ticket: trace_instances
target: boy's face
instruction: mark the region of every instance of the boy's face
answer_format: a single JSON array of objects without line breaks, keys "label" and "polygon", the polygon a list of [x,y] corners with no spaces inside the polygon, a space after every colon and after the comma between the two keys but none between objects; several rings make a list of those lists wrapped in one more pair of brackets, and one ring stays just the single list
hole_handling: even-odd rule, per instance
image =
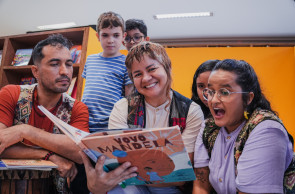
[{"label": "boy's face", "polygon": [[140,30],[136,28],[137,29],[135,29],[128,31],[125,32],[125,36],[123,44],[126,48],[129,52],[131,48],[135,45],[143,41],[149,41],[149,37],[144,37],[144,34],[140,32]]},{"label": "boy's face", "polygon": [[123,35],[122,28],[120,27],[107,27],[109,28],[104,28],[100,30],[99,34],[97,34],[98,39],[100,42],[103,49],[103,53],[102,56],[105,57],[113,57],[120,56],[121,54],[119,51],[120,48],[122,44],[123,39]]}]

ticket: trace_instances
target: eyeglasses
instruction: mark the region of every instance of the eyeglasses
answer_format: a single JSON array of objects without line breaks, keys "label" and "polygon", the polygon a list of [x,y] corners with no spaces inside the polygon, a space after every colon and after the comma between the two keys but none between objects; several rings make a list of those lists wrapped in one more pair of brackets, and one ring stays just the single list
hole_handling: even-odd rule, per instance
[{"label": "eyeglasses", "polygon": [[142,41],[142,38],[145,36],[133,36],[135,37],[126,36],[124,40],[125,43],[130,43],[132,39],[135,43],[138,43]]},{"label": "eyeglasses", "polygon": [[231,92],[228,90],[224,88],[219,89],[217,92],[207,88],[206,87],[203,91],[203,96],[205,100],[210,101],[212,100],[216,92],[217,94],[217,96],[220,101],[226,101],[229,97],[231,94],[238,93],[250,93],[248,92]]}]

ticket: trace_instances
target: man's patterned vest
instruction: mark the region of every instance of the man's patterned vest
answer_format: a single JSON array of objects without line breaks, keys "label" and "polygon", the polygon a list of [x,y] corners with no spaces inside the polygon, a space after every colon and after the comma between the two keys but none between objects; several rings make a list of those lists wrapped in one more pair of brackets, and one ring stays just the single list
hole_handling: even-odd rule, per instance
[{"label": "man's patterned vest", "polygon": [[[282,122],[273,112],[257,108],[253,113],[243,128],[238,135],[235,142],[234,151],[235,173],[237,177],[237,168],[238,160],[242,153],[245,144],[250,134],[257,125],[263,121],[268,120],[273,120],[278,122],[284,126]],[[208,152],[209,158],[211,158],[211,153],[213,148],[220,129],[215,123],[213,117],[206,119],[206,123],[203,135],[203,142]],[[295,193],[295,158],[293,154],[293,159],[291,163],[285,172],[284,179],[284,193]],[[294,146],[293,137],[287,132],[290,140]]]},{"label": "man's patterned vest", "polygon": [[[31,112],[33,105],[34,91],[37,84],[32,85],[21,85],[21,90],[18,101],[15,108],[15,114],[14,118],[13,125],[26,124],[28,123]],[[48,178],[53,175],[51,175],[50,171],[38,171],[18,170],[17,172],[12,170],[2,171],[1,170],[0,177],[6,179],[31,179]],[[63,93],[61,105],[58,108],[56,112],[56,116],[60,119],[69,124],[70,120],[73,106],[74,106],[75,99],[74,99],[65,93]],[[58,172],[53,172],[54,181],[56,185],[58,191],[66,193],[66,179],[59,176]],[[60,134],[60,130],[54,125],[53,129],[53,133]]]},{"label": "man's patterned vest", "polygon": [[[192,102],[193,101],[183,96],[177,92],[173,90],[173,96],[170,107],[169,122],[169,126],[174,126],[178,125],[180,128],[182,134],[183,131],[186,127],[186,119],[188,114],[189,108]],[[144,96],[140,94],[135,94],[137,95],[133,96],[127,98],[128,102],[128,116],[127,123],[130,129],[131,128],[145,128],[146,120],[145,113],[145,109]],[[133,108],[136,107],[136,109]]]},{"label": "man's patterned vest", "polygon": [[[16,103],[14,122],[13,120],[13,125],[23,124],[27,124],[33,107],[34,90],[37,85],[38,84],[33,84],[35,85],[21,85],[21,90],[17,104]],[[65,93],[63,93],[61,106],[59,106],[55,116],[67,123],[71,122],[70,121],[73,106],[74,106],[75,99],[74,99]],[[61,133],[58,128],[54,125],[53,129],[53,133],[57,133],[57,134]]]}]

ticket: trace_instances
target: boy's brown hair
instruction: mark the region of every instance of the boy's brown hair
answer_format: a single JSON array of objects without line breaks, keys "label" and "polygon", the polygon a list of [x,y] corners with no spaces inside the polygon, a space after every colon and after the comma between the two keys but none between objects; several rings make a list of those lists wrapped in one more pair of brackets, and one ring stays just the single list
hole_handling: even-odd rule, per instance
[{"label": "boy's brown hair", "polygon": [[100,30],[104,28],[113,27],[121,27],[122,29],[123,34],[124,32],[124,21],[122,17],[118,14],[110,11],[108,12],[102,13],[99,17],[97,21],[97,25],[96,29],[98,34],[99,34]]}]

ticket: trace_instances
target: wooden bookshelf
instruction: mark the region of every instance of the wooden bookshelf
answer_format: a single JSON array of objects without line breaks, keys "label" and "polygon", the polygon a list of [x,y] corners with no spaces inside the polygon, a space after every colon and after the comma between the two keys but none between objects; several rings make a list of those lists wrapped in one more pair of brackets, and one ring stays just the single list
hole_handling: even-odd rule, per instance
[{"label": "wooden bookshelf", "polygon": [[[4,63],[2,63],[3,57],[3,51],[5,39],[4,37],[1,38],[0,36],[0,50],[2,50],[2,56],[0,61],[0,65]],[[2,75],[0,72],[0,80],[2,80]],[[0,68],[1,70],[1,65]]]},{"label": "wooden bookshelf", "polygon": [[81,101],[82,93],[82,89],[83,81],[81,75],[83,71],[87,56],[93,54],[100,52],[101,48],[95,34],[96,34],[95,30],[89,27],[78,27],[80,28],[75,28],[59,30],[39,32],[12,36],[0,37],[0,50],[3,50],[2,57],[2,61],[0,69],[0,88],[8,84],[14,84],[19,85],[22,77],[33,77],[31,70],[31,66],[33,65],[32,58],[27,66],[12,66],[11,64],[15,55],[17,49],[22,49],[33,48],[40,41],[47,38],[49,35],[58,33],[61,34],[67,38],[75,45],[82,45],[81,59],[79,64],[74,64],[73,69],[73,77],[77,77],[77,99]]}]

